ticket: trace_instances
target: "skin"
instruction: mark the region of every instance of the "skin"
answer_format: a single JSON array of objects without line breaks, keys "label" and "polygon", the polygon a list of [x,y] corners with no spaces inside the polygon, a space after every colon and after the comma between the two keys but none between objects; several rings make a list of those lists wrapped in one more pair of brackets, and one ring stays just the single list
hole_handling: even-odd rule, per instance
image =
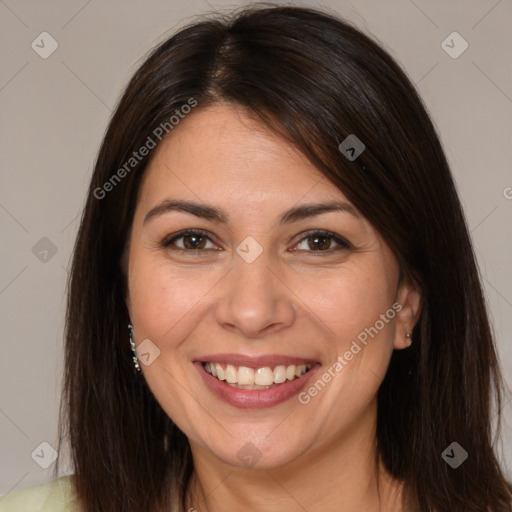
[{"label": "skin", "polygon": [[[298,151],[238,106],[219,104],[196,111],[183,120],[156,149],[140,187],[129,245],[127,305],[137,345],[148,338],[161,352],[150,366],[141,365],[146,381],[162,407],[189,439],[195,467],[187,495],[187,506],[201,511],[244,510],[316,511],[337,510],[347,512],[403,510],[400,482],[394,481],[376,460],[376,393],[385,374],[392,351],[410,346],[405,332],[412,331],[420,310],[420,296],[411,284],[399,282],[398,261],[367,219],[344,212],[329,212],[282,226],[277,221],[284,211],[300,204],[348,200]],[[200,356],[213,353],[280,354],[314,359],[323,366],[317,376],[321,376],[365,329],[374,324],[397,301],[403,308],[306,406],[293,399],[266,409],[240,409],[219,400],[205,385],[191,362]],[[199,202],[223,209],[230,218],[226,225],[183,212],[169,211],[144,223],[146,213],[167,198]],[[185,228],[206,230],[210,240],[199,238],[202,253],[181,253],[160,243]],[[249,265],[234,250],[249,235],[264,249],[261,255]],[[350,248],[341,247],[335,240],[323,239],[316,245],[304,232],[320,229],[330,231],[350,241]],[[262,455],[253,467],[245,467],[236,454],[248,442],[252,442]],[[194,246],[189,237],[176,240],[174,247]]]}]

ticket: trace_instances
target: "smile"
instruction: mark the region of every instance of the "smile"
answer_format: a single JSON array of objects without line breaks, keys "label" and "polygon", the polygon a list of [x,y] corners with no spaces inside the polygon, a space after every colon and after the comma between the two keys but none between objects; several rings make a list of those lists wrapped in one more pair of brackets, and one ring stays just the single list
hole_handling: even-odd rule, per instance
[{"label": "smile", "polygon": [[245,366],[237,366],[212,362],[204,362],[204,367],[205,371],[220,381],[224,381],[232,387],[243,389],[270,389],[286,382],[294,380],[303,376],[312,368],[312,364],[290,365],[278,365],[274,367],[267,366],[256,368],[252,368]]},{"label": "smile", "polygon": [[[223,402],[240,409],[258,409],[272,407],[296,397],[321,367],[320,363],[288,357],[273,356],[254,358],[229,355],[230,356],[217,355],[217,357],[205,357],[195,361],[194,365],[206,387],[213,396]],[[215,361],[224,360],[220,363]]]}]

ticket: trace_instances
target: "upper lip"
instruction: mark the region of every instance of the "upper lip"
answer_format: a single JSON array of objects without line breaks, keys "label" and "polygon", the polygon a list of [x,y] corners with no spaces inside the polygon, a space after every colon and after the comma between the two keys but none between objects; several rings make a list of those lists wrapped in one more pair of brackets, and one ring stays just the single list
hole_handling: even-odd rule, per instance
[{"label": "upper lip", "polygon": [[225,364],[229,364],[235,366],[243,366],[251,368],[273,367],[280,365],[301,365],[314,364],[318,361],[293,356],[281,355],[263,355],[259,356],[239,354],[224,354],[216,354],[206,355],[196,358],[195,361]]}]

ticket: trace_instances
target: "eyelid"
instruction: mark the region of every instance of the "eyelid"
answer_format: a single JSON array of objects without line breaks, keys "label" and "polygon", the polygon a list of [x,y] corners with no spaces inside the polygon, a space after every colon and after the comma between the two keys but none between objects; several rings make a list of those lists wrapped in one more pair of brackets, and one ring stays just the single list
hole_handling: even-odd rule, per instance
[{"label": "eyelid", "polygon": [[[214,240],[212,240],[211,234],[204,230],[197,228],[193,228],[189,229],[186,229],[166,237],[165,237],[161,243],[162,247],[168,248],[177,240],[187,235],[199,235],[205,238],[209,241],[215,244]],[[188,249],[183,249],[183,248],[174,246],[172,249],[174,250],[191,253],[196,253],[209,251],[214,249],[204,249],[200,250]]]},{"label": "eyelid", "polygon": [[[293,245],[295,246],[314,235],[319,235],[328,238],[337,243],[339,247],[338,250],[343,249],[352,249],[353,247],[351,243],[343,237],[334,232],[328,230],[318,229],[314,229],[302,232],[298,235],[301,238]],[[335,252],[336,250],[329,249],[324,251],[312,251],[314,250],[307,251],[301,250],[296,252],[303,252],[313,254],[329,254]]]},{"label": "eyelid", "polygon": [[[321,229],[312,229],[300,233],[293,238],[301,237],[294,243],[294,247],[310,237],[314,235],[319,235],[331,239],[339,246],[333,250],[332,248],[324,251],[320,250],[302,250],[292,249],[292,252],[298,252],[317,255],[328,254],[344,249],[353,249],[352,244],[342,236],[334,232]],[[168,249],[175,241],[187,235],[199,235],[205,238],[212,243],[216,244],[209,232],[198,228],[189,228],[173,234],[163,239],[161,246]],[[213,250],[219,251],[224,249],[186,249],[175,246],[171,250],[192,254],[206,253]]]}]

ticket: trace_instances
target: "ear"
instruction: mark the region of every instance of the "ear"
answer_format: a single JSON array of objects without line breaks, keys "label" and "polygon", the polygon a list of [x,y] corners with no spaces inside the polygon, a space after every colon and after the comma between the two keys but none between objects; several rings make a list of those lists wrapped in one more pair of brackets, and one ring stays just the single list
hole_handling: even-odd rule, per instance
[{"label": "ear", "polygon": [[[408,277],[405,276],[397,291],[396,301],[401,309],[397,308],[395,337],[393,347],[396,349],[403,349],[409,347],[412,342],[412,332],[420,315],[421,309],[421,294],[417,285]],[[411,337],[407,337],[407,333],[411,333]]]}]

